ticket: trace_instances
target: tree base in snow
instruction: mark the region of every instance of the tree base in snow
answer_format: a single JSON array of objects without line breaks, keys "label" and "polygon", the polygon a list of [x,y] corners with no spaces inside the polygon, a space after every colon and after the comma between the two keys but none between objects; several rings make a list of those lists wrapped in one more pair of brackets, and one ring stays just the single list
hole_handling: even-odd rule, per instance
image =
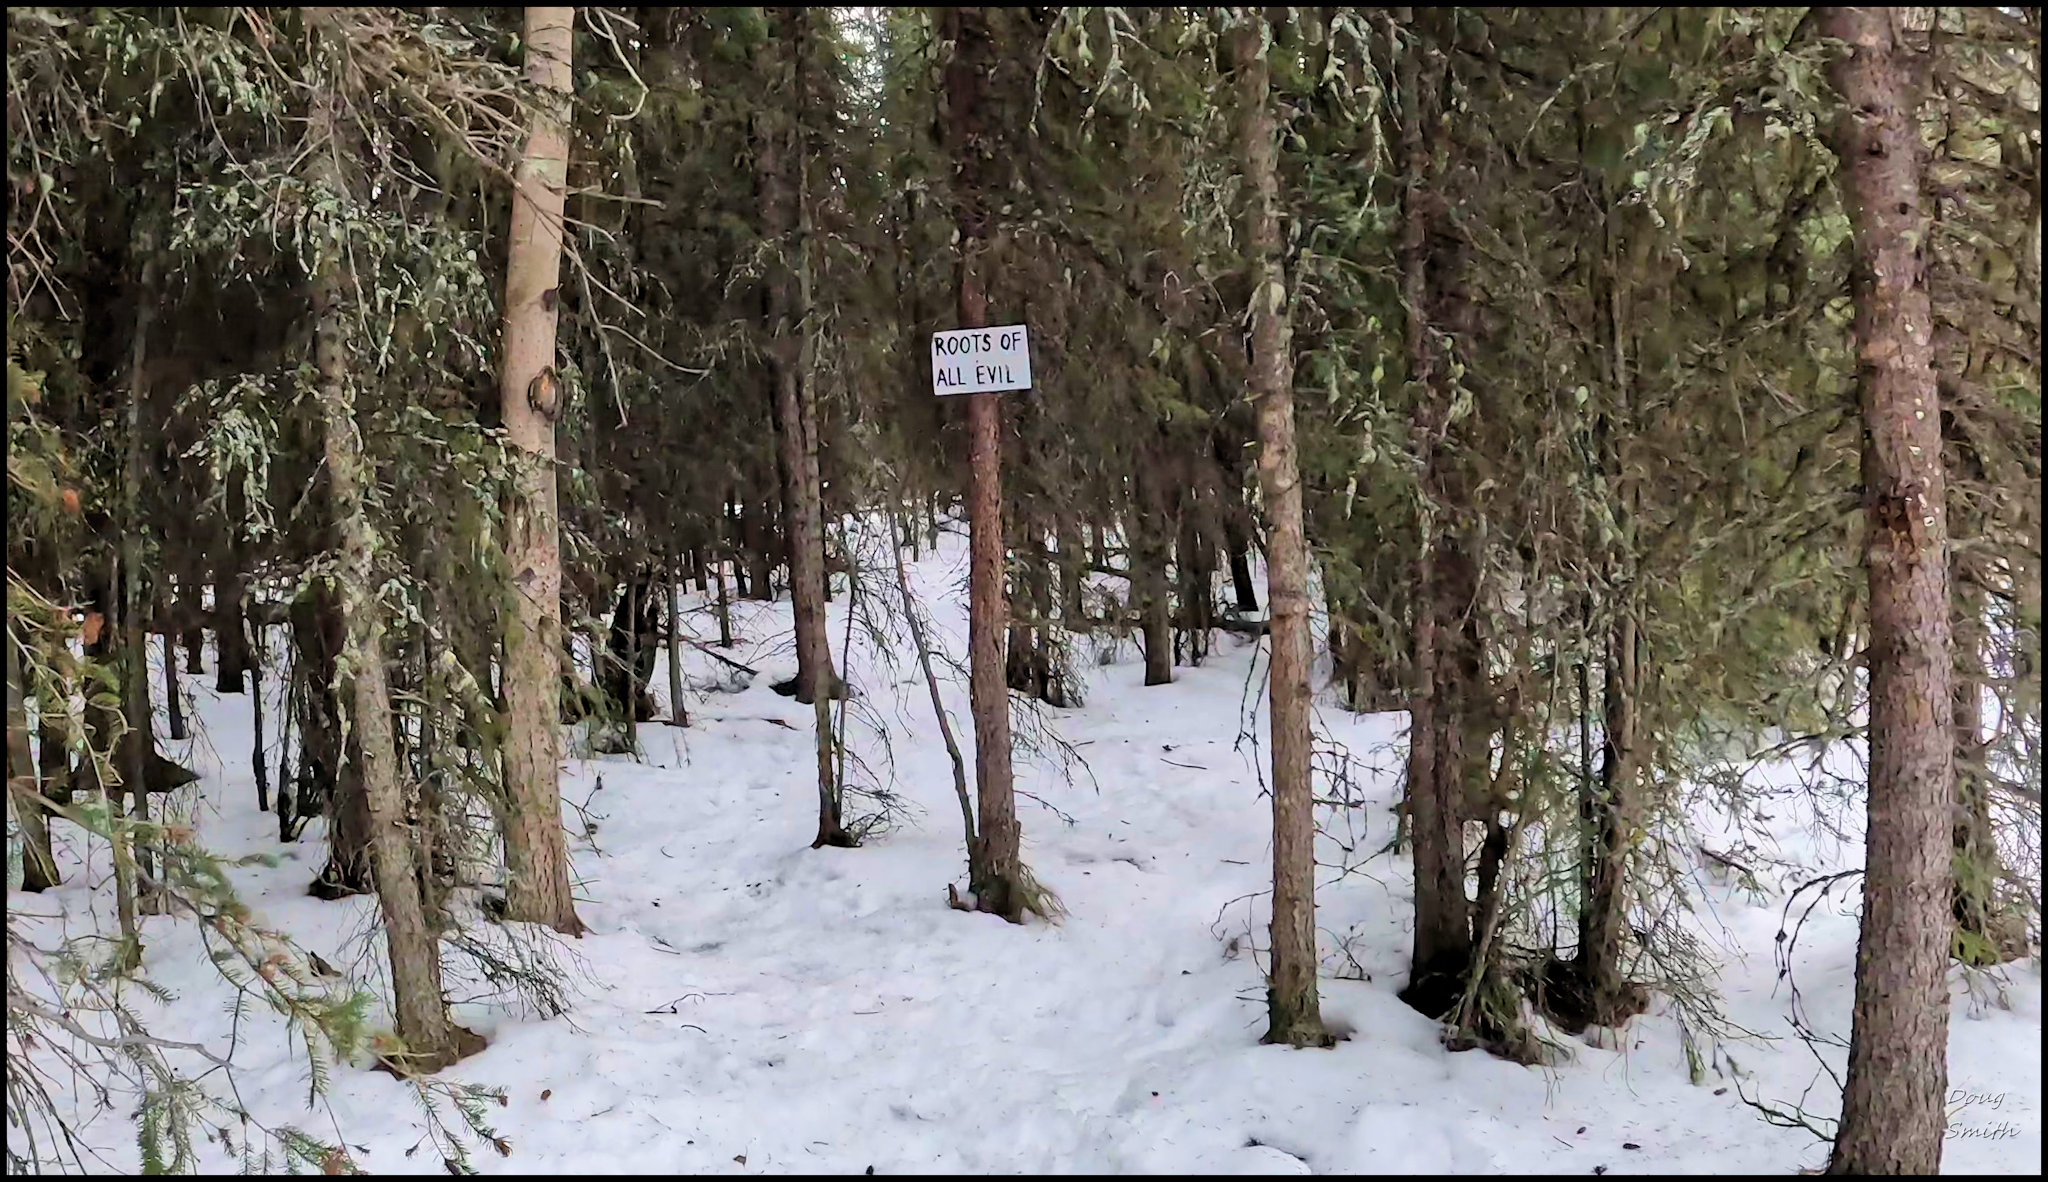
[{"label": "tree base in snow", "polygon": [[[1339,1040],[1337,1035],[1324,1026],[1319,1017],[1303,1017],[1277,1018],[1272,1021],[1262,1042],[1269,1045],[1282,1045],[1297,1048],[1327,1048],[1335,1046]],[[1268,996],[1269,1013],[1272,1008],[1272,992],[1269,987]]]},{"label": "tree base in snow", "polygon": [[1565,961],[1553,958],[1537,974],[1531,994],[1540,1011],[1567,1032],[1576,1035],[1591,1027],[1618,1028],[1648,1008],[1648,994],[1640,985],[1624,982],[1621,987],[1599,990],[1579,960]]},{"label": "tree base in snow", "polygon": [[406,1079],[432,1075],[485,1049],[488,1043],[482,1036],[466,1028],[450,1024],[451,1045],[434,1051],[395,1050],[377,1053],[374,1067],[400,1079]]},{"label": "tree base in snow", "polygon": [[1466,966],[1459,957],[1455,963],[1442,962],[1411,974],[1410,982],[1397,993],[1398,999],[1426,1017],[1439,1021],[1446,1020],[1463,999]]}]

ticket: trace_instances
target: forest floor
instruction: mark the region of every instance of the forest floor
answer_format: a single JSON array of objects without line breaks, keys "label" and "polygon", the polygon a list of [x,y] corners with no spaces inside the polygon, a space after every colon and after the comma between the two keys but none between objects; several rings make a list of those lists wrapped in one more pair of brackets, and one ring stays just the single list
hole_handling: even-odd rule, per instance
[{"label": "forest floor", "polygon": [[[808,849],[816,818],[811,710],[769,690],[793,669],[786,602],[736,604],[734,658],[763,670],[745,688],[703,651],[688,650],[691,727],[641,726],[642,756],[567,760],[563,787],[586,937],[562,944],[571,1008],[553,1019],[513,1006],[450,956],[450,986],[459,1018],[491,1043],[445,1075],[506,1091],[486,1114],[511,1151],[474,1153],[478,1169],[524,1173],[1341,1172],[1780,1173],[1822,1164],[1826,1148],[1807,1131],[1771,1126],[1742,1096],[1832,1116],[1843,1048],[1802,1044],[1773,953],[1790,886],[1850,863],[1857,850],[1815,840],[1811,812],[1787,791],[1766,822],[1780,843],[1756,893],[1709,865],[1691,876],[1727,1017],[1756,1037],[1727,1045],[1694,1084],[1668,999],[1600,1048],[1565,1036],[1571,1059],[1545,1068],[1443,1049],[1436,1026],[1402,1004],[1411,888],[1405,857],[1366,856],[1390,840],[1403,717],[1348,714],[1321,696],[1320,745],[1349,749],[1362,808],[1325,811],[1329,836],[1318,893],[1325,1018],[1350,1036],[1333,1051],[1261,1046],[1269,813],[1260,788],[1264,751],[1238,736],[1263,717],[1250,643],[1219,631],[1216,651],[1169,686],[1142,688],[1142,664],[1128,642],[1105,665],[1082,643],[1086,704],[1041,715],[1087,767],[1018,754],[1026,860],[1070,911],[1063,924],[1016,926],[947,908],[945,885],[965,882],[961,824],[947,760],[907,641],[891,666],[854,630],[855,750],[900,792],[904,821],[859,849]],[[240,1023],[189,919],[146,920],[147,969],[177,1000],[142,1004],[156,1035],[234,1049],[240,1100],[258,1120],[345,1140],[373,1173],[442,1171],[411,1090],[362,1064],[336,1066],[323,1105],[308,1112],[305,1056],[258,1006]],[[163,746],[205,777],[184,795],[203,842],[224,856],[283,855],[233,872],[256,916],[351,974],[381,973],[371,898],[322,903],[304,894],[324,855],[319,822],[286,848],[254,803],[249,696],[215,696],[210,677],[187,679],[198,725],[192,741]],[[2038,959],[1955,981],[1948,1171],[2038,1175],[2041,1169],[2041,986]],[[1848,1038],[1857,899],[1837,888],[1809,915],[1795,947],[1800,1013],[1823,1038]],[[32,929],[112,930],[112,886],[66,850],[65,886],[40,898],[9,893]],[[966,548],[953,536],[912,570],[950,653],[964,654]],[[136,1167],[133,1106],[99,1114],[84,1129],[108,1169]],[[947,685],[957,735],[969,737],[963,683]],[[863,717],[892,728],[893,772]],[[695,634],[717,635],[700,596],[690,598]],[[832,603],[836,651],[850,601]],[[281,713],[273,678],[265,717]],[[201,1144],[211,1169],[230,1164]]]}]

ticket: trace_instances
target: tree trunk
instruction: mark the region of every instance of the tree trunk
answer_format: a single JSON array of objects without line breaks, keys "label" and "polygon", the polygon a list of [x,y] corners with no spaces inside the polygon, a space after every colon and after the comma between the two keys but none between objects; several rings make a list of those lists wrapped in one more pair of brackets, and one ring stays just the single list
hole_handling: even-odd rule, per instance
[{"label": "tree trunk", "polygon": [[746,570],[741,560],[746,549],[748,536],[744,527],[741,503],[736,489],[729,495],[722,520],[726,541],[724,552],[732,567],[733,592],[744,599],[750,594]]},{"label": "tree trunk", "polygon": [[[716,584],[716,611],[719,627],[719,647],[732,648],[734,643],[731,623],[730,602],[725,576],[726,560],[722,557],[714,568],[713,576]],[[735,582],[740,578],[736,562],[734,566]]]},{"label": "tree trunk", "polygon": [[1275,131],[1269,96],[1269,72],[1258,28],[1248,22],[1231,31],[1232,58],[1237,77],[1240,150],[1249,191],[1247,237],[1254,280],[1251,317],[1250,397],[1256,404],[1260,446],[1257,469],[1267,519],[1271,662],[1269,685],[1273,819],[1273,886],[1268,1042],[1298,1046],[1331,1045],[1319,1013],[1315,919],[1310,668],[1312,654],[1307,583],[1308,558],[1296,450],[1288,292],[1281,257]]},{"label": "tree trunk", "polygon": [[[280,843],[289,843],[296,840],[302,809],[297,781],[303,770],[306,735],[303,721],[295,728],[294,721],[304,718],[307,677],[303,662],[297,656],[296,622],[287,622],[292,632],[292,657],[284,673],[284,706],[280,720],[280,751],[278,769],[276,813]],[[300,735],[301,747],[300,769],[294,769],[290,760],[290,741],[295,729]]]},{"label": "tree trunk", "polygon": [[1214,565],[1208,555],[1208,534],[1204,528],[1201,498],[1195,490],[1188,490],[1181,510],[1174,564],[1176,574],[1179,627],[1184,636],[1187,663],[1199,666],[1207,655]]},{"label": "tree trunk", "polygon": [[1336,581],[1326,568],[1324,581],[1328,616],[1328,645],[1332,663],[1332,683],[1342,687],[1342,701],[1351,712],[1363,712],[1369,709],[1363,666],[1364,645],[1355,626],[1348,620],[1349,608],[1336,588]]},{"label": "tree trunk", "polygon": [[299,666],[307,672],[299,726],[302,745],[297,809],[303,815],[325,815],[327,822],[328,858],[308,890],[310,896],[330,900],[370,893],[374,888],[371,823],[363,776],[359,734],[344,726],[344,704],[353,695],[351,687],[338,679],[339,663],[347,638],[341,601],[332,587],[315,584],[291,607],[292,625]]},{"label": "tree trunk", "polygon": [[[1043,619],[1043,609],[1036,603],[1033,580],[1038,548],[1030,512],[1014,506],[1008,515],[1010,532],[1007,548],[1014,556],[1012,577],[1008,589],[1010,601],[1024,604],[1023,619],[1013,614],[1009,621],[1005,654],[1005,680],[1009,689],[1043,700],[1043,684],[1038,677],[1039,661],[1039,628],[1033,621]],[[1028,455],[1021,462],[1026,469],[1030,466]]]},{"label": "tree trunk", "polygon": [[1080,536],[1069,517],[1063,513],[1057,520],[1056,535],[1058,575],[1061,600],[1060,616],[1062,627],[1071,634],[1087,633],[1091,627],[1086,615],[1084,592],[1087,564],[1081,549]]},{"label": "tree trunk", "polygon": [[262,625],[256,625],[253,643],[249,646],[252,717],[252,740],[251,759],[256,788],[259,811],[269,811],[269,779],[265,747],[263,667],[265,630]]},{"label": "tree trunk", "polygon": [[[132,827],[123,820],[123,793],[132,774],[127,762],[128,740],[121,732],[121,709],[94,705],[89,694],[86,710],[87,747],[80,766],[107,817],[116,891],[117,919],[121,941],[116,963],[126,970],[139,967],[143,951],[136,906],[137,873]],[[119,557],[93,572],[92,602],[100,621],[96,636],[84,645],[88,661],[101,666],[126,691],[121,645],[116,641],[120,624],[117,587],[120,576]]]},{"label": "tree trunk", "polygon": [[179,680],[175,633],[167,628],[162,635],[163,660],[166,701],[168,713],[167,736],[174,741],[182,741],[188,738],[188,730],[185,717]]},{"label": "tree trunk", "polygon": [[214,585],[214,618],[216,638],[216,693],[243,693],[243,673],[246,663],[244,648],[243,605],[246,584],[241,541],[241,523],[246,510],[246,498],[239,481],[230,481],[226,493],[227,540],[221,551],[225,571],[216,571]]},{"label": "tree trunk", "polygon": [[[244,672],[246,661],[240,638],[243,621],[241,601],[244,580],[239,576],[231,576],[223,582],[216,583],[216,608],[214,613],[216,628],[216,693],[237,694],[244,692]],[[230,556],[235,553],[235,547],[229,547]]]},{"label": "tree trunk", "polygon": [[[638,722],[652,721],[655,716],[647,696],[659,640],[654,599],[654,583],[650,573],[640,571],[622,587],[607,634],[605,650],[597,680],[606,700],[608,720],[629,729]],[[630,750],[631,731],[627,735]]]},{"label": "tree trunk", "polygon": [[[141,497],[143,466],[140,408],[146,393],[145,377],[150,330],[154,321],[156,261],[151,237],[145,232],[136,234],[135,249],[142,257],[136,296],[136,310],[125,415],[122,491],[121,578],[122,669],[127,727],[121,748],[123,755],[122,778],[127,786],[131,813],[142,826],[149,825],[149,762],[155,751],[148,674],[148,631],[144,608],[147,593],[141,563],[142,542]],[[137,846],[137,907],[143,914],[160,914],[164,905],[157,879],[157,865],[148,845]]]},{"label": "tree trunk", "polygon": [[1260,608],[1249,560],[1250,543],[1235,526],[1226,525],[1226,540],[1236,608],[1241,613],[1255,612]]},{"label": "tree trunk", "polygon": [[563,394],[554,365],[568,147],[565,109],[570,88],[574,8],[525,8],[526,75],[546,104],[536,110],[532,132],[517,173],[505,302],[502,412],[518,471],[506,511],[507,566],[514,573],[515,607],[504,627],[506,729],[502,760],[509,806],[504,817],[507,919],[545,924],[566,935],[584,931],[573,905],[559,794],[560,567],[554,462],[556,423]]},{"label": "tree trunk", "polygon": [[789,560],[790,584],[798,665],[796,700],[809,705],[818,694],[833,695],[836,689],[827,628],[822,496],[811,360],[814,351],[808,301],[806,143],[801,121],[807,100],[806,22],[810,19],[802,8],[775,9],[789,47],[792,82],[787,107],[763,118],[757,167],[760,171],[766,234],[784,254],[773,266],[767,293],[768,322],[774,340],[769,350]]},{"label": "tree trunk", "polygon": [[743,502],[740,517],[744,548],[749,562],[747,594],[756,601],[771,602],[775,599],[772,577],[773,560],[770,550],[771,544],[762,523],[769,510],[769,503],[764,498],[759,509],[750,509]]},{"label": "tree trunk", "polygon": [[[1445,553],[1425,518],[1425,541],[1416,562],[1406,797],[1411,830],[1415,888],[1415,924],[1409,981],[1400,994],[1405,1002],[1432,1017],[1441,1017],[1457,997],[1471,956],[1470,910],[1464,891],[1465,864],[1460,789],[1462,755],[1450,690],[1455,678],[1443,631],[1457,628],[1463,606],[1440,590],[1449,579],[1440,568],[1457,556]],[[1435,353],[1429,329],[1428,214],[1424,204],[1428,157],[1424,142],[1418,49],[1411,45],[1401,48],[1397,69],[1402,149],[1404,163],[1403,230],[1399,250],[1406,317],[1405,342],[1410,382],[1417,392],[1414,431],[1425,490],[1436,484],[1438,422]],[[1413,26],[1413,9],[1401,8],[1389,24],[1389,44],[1399,44],[1396,26]]]},{"label": "tree trunk", "polygon": [[1953,821],[1955,948],[1957,959],[1984,967],[2025,955],[2024,931],[1998,897],[2004,871],[1990,811],[1992,787],[1985,764],[1985,639],[1983,594],[1974,587],[1958,587],[1952,632],[1955,656],[1954,712],[1956,804]]},{"label": "tree trunk", "polygon": [[[114,604],[113,584],[116,564],[102,560],[94,563],[85,574],[87,607],[82,647],[86,662],[110,670],[118,660],[118,648],[114,633],[118,614]],[[98,792],[101,779],[99,761],[94,755],[107,753],[118,740],[119,711],[95,700],[99,695],[87,694],[81,719],[85,734],[77,776],[78,783],[89,792]]]},{"label": "tree trunk", "polygon": [[23,891],[42,892],[62,883],[54,861],[44,799],[30,758],[21,665],[16,639],[11,631],[6,636],[6,740],[8,796],[23,837]]},{"label": "tree trunk", "polygon": [[1128,559],[1131,587],[1137,597],[1145,659],[1145,686],[1168,684],[1173,680],[1171,605],[1168,584],[1168,551],[1162,493],[1156,477],[1140,471],[1134,477],[1137,504],[1133,519]]},{"label": "tree trunk", "polygon": [[[682,615],[680,607],[680,583],[683,577],[682,572],[672,569],[669,573],[666,629],[667,669],[670,697],[670,724],[679,727],[689,726],[685,701],[681,643]],[[700,556],[695,563],[700,584],[703,577],[702,561]]]},{"label": "tree trunk", "polygon": [[1854,327],[1864,431],[1862,467],[1869,597],[1869,744],[1866,863],[1851,1047],[1840,1123],[1829,1167],[1833,1173],[1936,1173],[1941,1161],[1948,1051],[1951,821],[1954,746],[1945,493],[1938,395],[1931,352],[1933,318],[1923,256],[1929,223],[1922,209],[1914,52],[1902,42],[1898,10],[1881,8],[1817,8],[1819,32],[1850,47],[1829,69],[1846,108],[1834,132],[1852,231]]},{"label": "tree trunk", "polygon": [[190,676],[198,676],[204,673],[203,661],[204,641],[203,629],[194,622],[202,618],[197,579],[189,577],[180,579],[177,592],[179,609],[177,614],[183,626],[180,643],[185,651],[185,673]]},{"label": "tree trunk", "polygon": [[[924,621],[910,589],[902,552],[905,544],[915,545],[917,526],[913,508],[900,538],[892,536],[896,581],[908,628],[925,682],[937,725],[950,762],[957,799],[963,818],[966,845],[970,852],[978,848],[974,811],[967,785],[964,761],[941,697],[938,681],[932,663],[930,646],[924,631]],[[892,532],[899,528],[896,519],[891,515]]]},{"label": "tree trunk", "polygon": [[[970,701],[976,738],[976,777],[979,812],[976,841],[970,849],[970,887],[977,908],[1020,923],[1027,905],[1012,776],[1009,706],[1003,661],[1005,618],[1001,461],[1001,410],[999,393],[966,394],[970,469]],[[978,107],[992,46],[984,12],[976,8],[953,8],[944,15],[946,38],[955,47],[944,71],[949,140],[956,167],[956,210],[959,244],[958,327],[986,328],[988,315],[979,267],[987,218],[979,174],[983,117]]]},{"label": "tree trunk", "polygon": [[[343,338],[347,312],[339,305],[347,290],[337,257],[325,258],[314,280],[315,350],[327,472],[341,560],[335,578],[343,627],[342,660],[351,672],[350,721],[360,754],[361,778],[370,821],[374,875],[387,941],[397,1033],[405,1051],[386,1058],[401,1073],[431,1074],[481,1046],[481,1040],[453,1025],[442,992],[439,940],[426,915],[396,757],[373,560],[374,546],[361,490],[368,473],[356,424]],[[331,96],[325,99],[321,116],[327,140],[313,167],[338,189],[342,182],[338,121]],[[542,720],[552,730],[552,710]],[[528,50],[546,50],[548,41]]]},{"label": "tree trunk", "polygon": [[1052,628],[1049,622],[1052,612],[1052,585],[1049,559],[1042,534],[1034,527],[1027,535],[1024,570],[1025,586],[1036,622],[1032,630],[1032,644],[1029,656],[1029,678],[1033,695],[1039,700],[1054,706],[1067,706],[1064,686],[1056,682],[1054,674]]},{"label": "tree trunk", "polygon": [[46,799],[58,804],[69,804],[72,798],[71,773],[68,745],[69,728],[67,714],[68,704],[63,702],[46,703],[38,690],[37,768],[41,791]]},{"label": "tree trunk", "polygon": [[1565,1009],[1566,1025],[1619,1026],[1642,1009],[1647,998],[1623,976],[1628,865],[1643,809],[1640,733],[1641,676],[1634,550],[1635,491],[1620,449],[1635,425],[1625,292],[1617,272],[1619,210],[1608,198],[1604,178],[1595,174],[1588,183],[1601,212],[1605,240],[1593,290],[1605,336],[1601,370],[1611,400],[1596,418],[1594,431],[1606,485],[1617,490],[1612,508],[1619,536],[1605,557],[1607,584],[1616,588],[1615,617],[1609,629],[1603,688],[1603,758],[1598,788],[1583,804],[1586,827],[1576,967],[1578,1006]]},{"label": "tree trunk", "polygon": [[1587,847],[1582,872],[1583,900],[1579,917],[1577,983],[1583,991],[1583,1011],[1567,1015],[1569,1025],[1617,1026],[1641,1010],[1642,996],[1626,980],[1622,972],[1623,941],[1626,934],[1626,894],[1628,857],[1640,809],[1639,702],[1638,647],[1634,617],[1625,611],[1613,629],[1607,655],[1603,701],[1604,746],[1597,791],[1593,795],[1587,821]]}]

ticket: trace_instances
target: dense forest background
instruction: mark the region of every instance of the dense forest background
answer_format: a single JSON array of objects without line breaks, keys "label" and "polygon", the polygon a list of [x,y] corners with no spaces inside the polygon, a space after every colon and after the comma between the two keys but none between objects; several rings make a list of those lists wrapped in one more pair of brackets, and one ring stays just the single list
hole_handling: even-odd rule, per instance
[{"label": "dense forest background", "polygon": [[[1760,764],[1792,762],[1811,795],[1868,812],[1863,944],[1835,1167],[1919,1173],[1940,1156],[1948,974],[2036,958],[2040,935],[2041,249],[2039,11],[2007,8],[548,9],[10,8],[8,16],[8,1167],[77,1168],[75,1076],[131,1096],[147,1165],[188,1169],[198,1132],[332,1173],[351,1160],[340,1138],[250,1133],[139,1015],[152,932],[197,924],[222,974],[296,1024],[315,1080],[368,1054],[476,1130],[489,1107],[445,1071],[483,1044],[450,1015],[442,957],[468,955],[544,1011],[568,1006],[548,953],[582,932],[562,825],[564,730],[591,753],[633,754],[645,721],[690,727],[683,654],[730,665],[735,607],[788,595],[795,675],[781,686],[814,720],[817,847],[859,848],[905,822],[880,716],[850,657],[852,634],[901,655],[939,712],[966,834],[953,905],[1035,925],[1070,909],[1024,857],[1011,744],[1057,754],[1097,656],[1123,645],[1158,687],[1211,660],[1220,636],[1264,643],[1258,789],[1273,797],[1271,926],[1261,933],[1269,1041],[1323,1047],[1315,884],[1351,775],[1310,706],[1406,714],[1401,804],[1373,846],[1341,854],[1413,867],[1413,950],[1402,999],[1442,1024],[1446,1045],[1544,1063],[1562,1032],[1623,1027],[1660,997],[1715,1030],[1708,954],[1682,923],[1699,793],[1742,817]],[[193,678],[257,703],[252,772],[279,846],[321,838],[316,897],[376,896],[389,982],[342,989],[244,902],[187,810],[193,773],[159,751],[186,734]],[[1035,385],[1028,393],[933,398],[927,340],[939,329],[1028,323]],[[53,841],[102,848],[118,905],[109,931],[33,931],[15,903],[63,884]],[[972,520],[972,643],[947,653],[903,567]],[[948,724],[940,686],[971,682],[971,719]],[[682,596],[711,607],[701,634],[683,623]],[[1761,848],[1706,850],[1748,872]]]}]

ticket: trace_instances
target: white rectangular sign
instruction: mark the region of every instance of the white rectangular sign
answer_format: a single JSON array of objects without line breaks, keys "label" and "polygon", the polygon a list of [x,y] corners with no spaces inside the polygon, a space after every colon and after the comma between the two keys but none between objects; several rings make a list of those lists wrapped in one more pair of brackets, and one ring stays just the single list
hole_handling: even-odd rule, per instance
[{"label": "white rectangular sign", "polygon": [[1027,326],[1020,324],[996,327],[935,332],[931,338],[931,354],[934,395],[945,395],[1028,389],[1032,385]]}]

